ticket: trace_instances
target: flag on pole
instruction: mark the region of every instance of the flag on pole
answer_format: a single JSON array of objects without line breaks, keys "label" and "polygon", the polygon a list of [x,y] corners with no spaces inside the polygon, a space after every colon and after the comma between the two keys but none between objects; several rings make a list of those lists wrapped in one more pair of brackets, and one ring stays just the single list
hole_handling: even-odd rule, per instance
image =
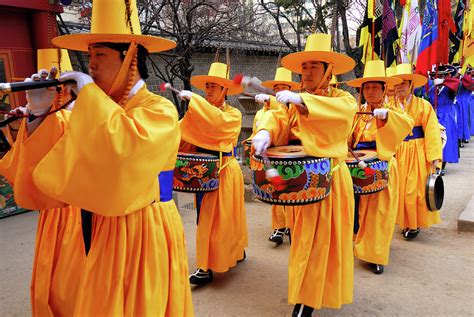
[{"label": "flag on pole", "polygon": [[[383,6],[380,6],[381,2],[380,0],[369,0],[366,9],[364,19],[360,27],[361,29],[359,44],[359,47],[363,47],[363,54],[361,59],[362,63],[371,60],[379,60],[381,55],[381,42],[382,20],[382,16]],[[374,21],[369,17],[369,12],[373,12],[372,16],[376,19]],[[372,39],[374,43],[372,46]]]},{"label": "flag on pole", "polygon": [[389,0],[384,0],[383,12],[382,19],[382,37],[383,41],[384,53],[383,59],[385,60],[386,67],[391,67],[396,65],[396,50],[395,45],[397,45],[398,36],[398,32],[396,24],[396,19]]},{"label": "flag on pole", "polygon": [[402,63],[415,63],[418,56],[418,51],[420,43],[420,38],[422,29],[421,24],[419,11],[418,0],[409,0],[403,10],[402,21],[400,31],[400,37],[401,57]]},{"label": "flag on pole", "polygon": [[455,28],[455,32],[449,32],[449,38],[452,44],[449,55],[449,60],[451,63],[455,62],[459,63],[462,55],[463,39],[463,26],[465,6],[464,1],[466,0],[458,0],[458,3],[454,17]]},{"label": "flag on pole", "polygon": [[472,11],[474,2],[471,0],[469,5],[466,6],[464,14],[464,23],[463,27],[464,43],[462,53],[461,66],[462,64],[462,71],[463,75],[468,65],[474,66],[474,12]]},{"label": "flag on pole", "polygon": [[449,31],[454,32],[456,31],[453,18],[451,14],[450,0],[438,0],[438,62],[446,65],[449,61]]},{"label": "flag on pole", "polygon": [[423,16],[422,29],[421,41],[419,49],[419,53],[416,64],[416,73],[427,76],[428,71],[432,70],[432,65],[435,65],[437,62],[438,32],[438,17],[434,2],[435,0],[427,0]]}]

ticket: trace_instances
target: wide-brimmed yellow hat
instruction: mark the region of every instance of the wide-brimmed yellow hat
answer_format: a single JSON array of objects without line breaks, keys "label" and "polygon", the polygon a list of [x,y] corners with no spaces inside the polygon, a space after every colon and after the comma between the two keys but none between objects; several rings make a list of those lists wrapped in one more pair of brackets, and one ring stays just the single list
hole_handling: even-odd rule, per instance
[{"label": "wide-brimmed yellow hat", "polygon": [[400,78],[403,80],[408,80],[413,82],[413,88],[421,87],[427,83],[427,78],[421,75],[417,74],[413,74],[412,69],[412,65],[407,63],[405,64],[401,64],[396,66],[396,72],[393,76],[393,77]]},{"label": "wide-brimmed yellow hat", "polygon": [[331,35],[327,34],[310,34],[307,39],[304,51],[290,54],[282,58],[282,66],[296,73],[301,74],[302,72],[302,64],[311,61],[316,61],[328,63],[333,65],[332,74],[339,75],[347,72],[351,70],[355,67],[355,62],[353,59],[346,55],[332,51],[332,46]]},{"label": "wide-brimmed yellow hat", "polygon": [[208,75],[199,75],[191,77],[191,84],[197,88],[204,91],[206,88],[206,83],[213,83],[221,86],[228,89],[227,91],[227,95],[235,95],[240,93],[244,90],[242,86],[234,83],[233,81],[229,79],[230,67],[223,63],[215,62],[211,64]]},{"label": "wide-brimmed yellow hat", "polygon": [[[93,1],[92,6],[92,14],[91,29],[90,33],[84,34],[73,34],[60,36],[53,39],[52,43],[59,47],[80,51],[88,51],[89,45],[96,43],[103,43],[107,42],[116,43],[129,43],[133,41],[144,46],[150,53],[159,52],[172,49],[177,45],[174,41],[154,36],[142,35],[141,30],[136,3],[136,0],[129,0],[131,10],[127,10],[126,1],[120,0],[109,0],[105,1]],[[126,11],[131,13],[129,18]]]},{"label": "wide-brimmed yellow hat", "polygon": [[380,60],[373,60],[367,62],[364,69],[364,73],[362,78],[359,78],[348,81],[347,84],[352,87],[362,87],[363,84],[369,82],[384,82],[388,86],[393,86],[402,82],[403,80],[399,78],[393,77],[387,77],[385,69],[384,61]]},{"label": "wide-brimmed yellow hat", "polygon": [[265,81],[261,83],[264,87],[268,88],[273,90],[275,85],[285,85],[289,86],[291,90],[297,90],[300,88],[300,84],[292,81],[292,72],[289,70],[283,67],[278,67],[275,74],[274,80]]},{"label": "wide-brimmed yellow hat", "polygon": [[67,49],[50,48],[45,49],[37,49],[37,69],[38,71],[42,69],[50,70],[53,66],[57,68],[60,73],[67,71],[71,71],[73,70]]}]

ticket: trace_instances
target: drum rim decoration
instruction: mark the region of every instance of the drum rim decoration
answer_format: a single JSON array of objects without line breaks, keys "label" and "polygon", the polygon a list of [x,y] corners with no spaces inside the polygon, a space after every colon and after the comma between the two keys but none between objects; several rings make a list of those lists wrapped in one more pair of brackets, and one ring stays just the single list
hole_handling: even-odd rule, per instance
[{"label": "drum rim decoration", "polygon": [[[309,156],[303,157],[286,157],[288,158],[280,157],[276,158],[273,157],[268,157],[267,156],[268,160],[266,160],[261,156],[257,156],[254,154],[251,156],[259,163],[265,163],[267,162],[273,165],[292,165],[294,164],[290,161],[292,160],[305,158],[305,160],[301,160],[300,164],[309,164],[318,163],[324,161],[328,161],[331,165],[331,160],[330,158],[326,158],[308,157]],[[276,160],[278,160],[282,162],[280,162],[276,161]],[[272,158],[276,159],[274,160],[272,160]]]},{"label": "drum rim decoration", "polygon": [[331,192],[331,188],[330,186],[326,194],[322,196],[318,196],[317,198],[313,198],[309,199],[296,201],[294,200],[286,200],[284,201],[279,199],[267,198],[260,196],[254,191],[254,193],[259,200],[270,203],[275,205],[292,206],[301,205],[305,205],[314,203],[318,203],[320,202],[329,196]]}]

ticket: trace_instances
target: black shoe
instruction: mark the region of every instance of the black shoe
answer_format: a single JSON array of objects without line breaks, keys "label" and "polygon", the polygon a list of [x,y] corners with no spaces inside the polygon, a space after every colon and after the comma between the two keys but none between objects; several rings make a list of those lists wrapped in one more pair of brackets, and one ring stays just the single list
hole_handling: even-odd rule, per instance
[{"label": "black shoe", "polygon": [[197,269],[194,273],[189,276],[189,280],[191,284],[198,285],[204,285],[213,281],[213,273],[210,269],[206,271],[199,269]]},{"label": "black shoe", "polygon": [[379,264],[374,264],[372,263],[370,264],[372,272],[375,274],[382,274],[384,271],[384,266]]},{"label": "black shoe", "polygon": [[308,317],[312,316],[312,312],[315,310],[312,307],[300,304],[296,304],[293,311],[292,316],[293,317]]},{"label": "black shoe", "polygon": [[276,243],[278,245],[282,244],[285,233],[287,229],[285,228],[281,228],[279,229],[275,229],[269,238],[269,241]]},{"label": "black shoe", "polygon": [[441,176],[445,176],[446,171],[444,170],[446,169],[442,169],[439,171],[439,175]]},{"label": "black shoe", "polygon": [[420,231],[418,227],[417,229],[405,229],[403,235],[406,240],[411,240],[415,238],[416,238]]},{"label": "black shoe", "polygon": [[239,261],[238,259],[237,263],[239,263],[245,260],[246,258],[246,253],[244,249],[243,256]]},{"label": "black shoe", "polygon": [[465,139],[461,141],[464,143],[467,144],[469,143],[469,140]]},{"label": "black shoe", "polygon": [[465,147],[463,143],[463,142],[460,141],[459,143],[459,147],[462,148],[464,148]]}]

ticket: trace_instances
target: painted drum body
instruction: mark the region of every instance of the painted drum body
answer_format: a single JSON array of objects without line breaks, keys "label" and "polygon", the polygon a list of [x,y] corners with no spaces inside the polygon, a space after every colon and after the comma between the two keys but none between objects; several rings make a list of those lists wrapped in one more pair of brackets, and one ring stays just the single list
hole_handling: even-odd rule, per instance
[{"label": "painted drum body", "polygon": [[349,153],[346,162],[350,172],[353,182],[354,195],[362,195],[375,193],[385,189],[388,185],[389,169],[389,165],[387,161],[383,161],[377,158],[377,154],[376,151],[366,150],[354,150],[353,152],[357,155],[359,159],[365,162],[367,166],[366,168],[361,168],[355,158]]},{"label": "painted drum body", "polygon": [[219,157],[209,154],[195,152],[193,153],[189,153],[179,152],[178,155],[174,171],[173,184],[173,190],[184,192],[210,192],[218,189],[219,185],[218,173],[219,169]]},{"label": "painted drum body", "polygon": [[[302,205],[316,203],[324,199],[330,194],[331,184],[331,160],[327,158],[310,157],[303,151],[302,146],[293,146],[281,146],[268,149],[266,157],[253,155],[251,159],[253,190],[257,198],[264,202],[277,205]],[[284,189],[278,190],[266,179],[265,171],[270,168],[275,168],[283,179],[286,185]]]}]

